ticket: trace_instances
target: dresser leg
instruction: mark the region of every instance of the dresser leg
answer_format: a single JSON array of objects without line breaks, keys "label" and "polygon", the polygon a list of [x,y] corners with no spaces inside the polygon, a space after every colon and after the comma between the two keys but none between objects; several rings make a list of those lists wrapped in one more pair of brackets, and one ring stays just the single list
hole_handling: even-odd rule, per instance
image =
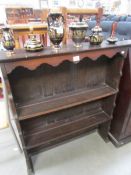
[{"label": "dresser leg", "polygon": [[109,142],[109,138],[108,135],[110,128],[111,121],[109,121],[100,125],[98,131],[101,136],[104,140],[105,142]]},{"label": "dresser leg", "polygon": [[28,160],[26,160],[27,166],[28,175],[34,175],[35,174],[32,160],[31,155],[30,157],[29,155]]},{"label": "dresser leg", "polygon": [[29,169],[28,170],[28,175],[34,175],[35,173],[31,171],[33,170]]}]

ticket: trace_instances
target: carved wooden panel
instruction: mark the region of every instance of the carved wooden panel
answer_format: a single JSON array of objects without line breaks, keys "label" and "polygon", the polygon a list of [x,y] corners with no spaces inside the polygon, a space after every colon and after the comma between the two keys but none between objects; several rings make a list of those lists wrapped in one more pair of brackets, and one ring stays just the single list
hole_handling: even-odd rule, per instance
[{"label": "carved wooden panel", "polygon": [[18,106],[21,104],[29,102],[29,103],[37,98],[37,102],[52,97],[63,95],[61,94],[71,92],[81,89],[90,89],[101,85],[106,83],[106,76],[105,76],[107,72],[108,64],[111,65],[112,61],[109,62],[107,57],[102,57],[95,61],[95,62],[89,59],[84,59],[77,64],[71,63],[73,62],[66,61],[62,63],[58,66],[57,67],[53,67],[47,64],[43,64],[36,69],[32,71],[29,70],[25,68],[21,67],[16,68],[12,73],[8,75],[15,102]]}]

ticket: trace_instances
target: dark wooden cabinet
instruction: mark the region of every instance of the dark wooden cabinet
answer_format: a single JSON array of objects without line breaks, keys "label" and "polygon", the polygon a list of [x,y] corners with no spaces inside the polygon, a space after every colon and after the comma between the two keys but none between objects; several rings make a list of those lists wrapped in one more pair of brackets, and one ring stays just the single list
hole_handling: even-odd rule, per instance
[{"label": "dark wooden cabinet", "polygon": [[0,57],[0,61],[3,75],[8,94],[8,98],[11,108],[19,133],[27,163],[28,169],[29,170],[33,171],[33,165],[31,160],[31,156],[40,151],[45,150],[76,137],[85,134],[93,129],[97,129],[104,140],[108,140],[108,136],[116,95],[118,91],[119,82],[123,65],[124,59],[127,55],[131,42],[129,41],[122,41],[114,45],[109,45],[105,42],[100,46],[91,46],[88,44],[84,44],[82,48],[76,48],[70,45],[69,46],[65,46],[58,51],[56,51],[51,48],[45,48],[45,51],[34,53],[28,53],[23,50],[16,50],[14,54],[8,57],[5,52],[1,52]]},{"label": "dark wooden cabinet", "polygon": [[126,60],[125,61],[123,68],[122,75],[123,73],[120,83],[119,92],[116,101],[116,106],[114,110],[114,117],[112,121],[110,135],[111,140],[115,143],[116,146],[120,146],[130,141],[131,141],[131,56],[131,48],[130,51],[128,54],[129,54]]}]

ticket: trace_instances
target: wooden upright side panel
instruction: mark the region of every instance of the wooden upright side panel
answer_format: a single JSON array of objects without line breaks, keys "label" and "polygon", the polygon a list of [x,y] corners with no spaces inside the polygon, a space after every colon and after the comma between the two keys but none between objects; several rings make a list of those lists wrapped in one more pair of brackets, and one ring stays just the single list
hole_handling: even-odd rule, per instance
[{"label": "wooden upright side panel", "polygon": [[131,110],[131,56],[130,54],[131,50],[130,50],[128,55],[125,61],[122,73],[123,73],[120,83],[120,90],[117,97],[116,102],[116,106],[114,112],[114,117],[111,126],[111,134],[119,141],[123,139],[126,139],[126,137],[131,136],[130,134],[131,130],[130,125],[130,120],[131,114],[130,116]]}]

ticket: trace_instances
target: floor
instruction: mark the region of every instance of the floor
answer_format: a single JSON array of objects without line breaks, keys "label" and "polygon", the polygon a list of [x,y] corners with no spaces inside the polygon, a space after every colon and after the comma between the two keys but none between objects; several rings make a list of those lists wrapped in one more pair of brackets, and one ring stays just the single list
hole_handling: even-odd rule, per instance
[{"label": "floor", "polygon": [[3,99],[0,99],[0,128],[7,127],[8,123],[7,125],[7,120],[5,108],[5,103]]},{"label": "floor", "polygon": [[[57,147],[33,157],[33,159],[35,166],[36,175],[93,175],[131,175],[131,143],[128,144],[120,148],[115,148],[111,142],[105,143],[99,135],[95,132],[91,134],[80,138],[73,141]],[[4,129],[0,131],[0,175],[27,175],[26,168],[25,160],[23,155],[19,153],[13,137],[12,136],[10,129]]]}]

